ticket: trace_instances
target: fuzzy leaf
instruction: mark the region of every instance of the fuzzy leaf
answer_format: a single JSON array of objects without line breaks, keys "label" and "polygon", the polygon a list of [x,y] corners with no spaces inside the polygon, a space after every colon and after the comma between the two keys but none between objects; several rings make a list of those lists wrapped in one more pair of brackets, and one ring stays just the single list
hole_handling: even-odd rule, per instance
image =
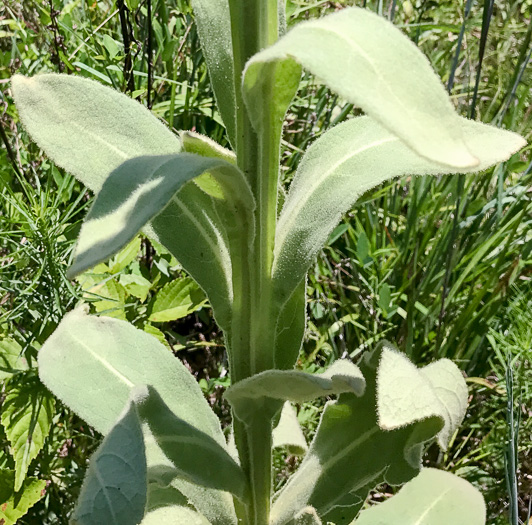
[{"label": "fuzzy leaf", "polygon": [[271,79],[271,65],[283,63],[286,74],[279,77],[277,84],[284,86],[291,83],[295,74],[299,80],[299,69],[290,64],[301,64],[346,100],[360,106],[365,112],[399,137],[419,154],[433,161],[460,168],[474,166],[479,162],[468,150],[462,139],[458,117],[441,82],[435,74],[426,58],[411,41],[383,17],[361,8],[348,8],[317,20],[300,23],[272,46],[258,53],[246,65],[244,87],[247,104],[256,125],[261,121],[260,104],[254,106],[254,99],[266,90]]},{"label": "fuzzy leaf", "polygon": [[142,105],[126,96],[91,80],[71,75],[43,74],[31,78],[15,75],[12,79],[13,96],[23,124],[30,135],[51,159],[71,173],[94,192],[98,192],[109,174],[127,160],[139,156],[176,154],[182,149],[178,138]]},{"label": "fuzzy leaf", "polygon": [[155,322],[165,322],[179,319],[190,314],[205,304],[205,298],[199,286],[191,279],[186,277],[172,281],[164,286],[156,295],[151,314],[149,320]]},{"label": "fuzzy leaf", "polygon": [[[308,149],[298,168],[279,219],[276,235],[273,273],[278,301],[286,298],[299,283],[341,217],[364,192],[387,180],[402,175],[439,175],[455,171],[425,159],[415,153],[395,136],[369,117],[360,117],[348,121],[327,132]],[[470,173],[485,169],[506,159],[526,143],[519,135],[465,119],[458,119],[466,142],[471,150],[480,160],[480,164],[474,168],[458,171]]]},{"label": "fuzzy leaf", "polygon": [[365,381],[358,367],[349,361],[345,360],[337,360],[326,372],[319,374],[311,374],[294,370],[268,370],[234,384],[226,391],[225,396],[230,403],[237,416],[244,421],[255,416],[258,405],[271,406],[274,413],[282,404],[286,400],[298,403],[309,401],[321,396],[325,396],[337,394],[344,392],[353,392],[357,395],[362,395],[365,387]]},{"label": "fuzzy leaf", "polygon": [[322,523],[317,514],[315,509],[311,507],[307,507],[296,515],[294,521],[294,525],[321,525]]},{"label": "fuzzy leaf", "polygon": [[199,429],[224,446],[225,442],[218,420],[208,405],[195,379],[180,361],[153,337],[125,322],[105,317],[88,316],[78,309],[65,316],[56,330],[41,348],[38,358],[40,378],[51,391],[98,431],[106,434],[116,420],[129,398],[131,389],[137,385],[149,385],[156,389],[164,401],[176,416]]},{"label": "fuzzy leaf", "polygon": [[11,453],[15,461],[15,480],[14,488],[17,493],[23,485],[29,465],[43,447],[44,441],[48,435],[54,414],[54,398],[42,385],[37,378],[26,375],[14,384],[11,382],[2,406],[1,421],[10,444]]},{"label": "fuzzy leaf", "polygon": [[245,192],[248,187],[243,175],[232,165],[224,161],[186,153],[175,155],[138,157],[124,162],[109,175],[98,194],[83,224],[75,253],[75,260],[68,273],[72,277],[107,259],[133,239],[144,225],[162,210],[171,201],[175,194],[186,182],[203,173],[209,171],[217,182],[224,198],[236,207],[242,208],[242,213],[246,213],[248,207],[252,207],[253,198],[250,194],[246,200]]},{"label": "fuzzy leaf", "polygon": [[26,360],[22,353],[22,347],[13,339],[9,338],[5,338],[0,341],[0,382],[10,377],[15,374],[19,373],[28,369],[28,365]]},{"label": "fuzzy leaf", "polygon": [[484,525],[486,517],[486,507],[481,494],[469,483],[450,473],[430,468],[424,468],[416,478],[409,482],[394,496],[384,502],[363,511],[360,516],[352,525],[406,525]]},{"label": "fuzzy leaf", "polygon": [[143,391],[137,390],[135,399],[139,409],[141,419],[148,424],[151,434],[163,452],[183,478],[202,486],[230,492],[243,500],[245,495],[247,482],[242,470],[227,451],[226,447],[221,445],[211,437],[190,424],[175,416],[158,394],[151,386]]},{"label": "fuzzy leaf", "polygon": [[235,93],[234,79],[231,25],[228,0],[192,0],[191,2],[195,15],[194,19],[196,24],[216,101],[230,141],[233,145],[235,143],[236,123]]},{"label": "fuzzy leaf", "polygon": [[[393,485],[404,483],[416,476],[421,468],[421,457],[424,443],[446,432],[448,395],[443,399],[439,397],[440,385],[434,386],[422,369],[418,370],[406,358],[388,346],[382,345],[366,357],[361,366],[367,385],[364,396],[358,397],[351,393],[340,394],[338,400],[327,404],[315,437],[306,456],[298,470],[279,494],[272,509],[272,523],[278,525],[289,523],[298,512],[309,505],[315,508],[323,522],[348,523],[355,517],[370,490],[383,481]],[[386,430],[379,425],[389,423],[387,414],[402,413],[401,428]],[[464,387],[464,379],[458,374],[456,392],[461,393]],[[398,377],[406,378],[400,386],[393,383],[392,371]],[[424,406],[423,415],[416,412],[416,402]],[[382,410],[386,404],[386,417],[377,413],[376,405]],[[430,407],[422,398],[426,394],[433,403]],[[461,400],[456,400],[454,409],[462,405]],[[399,368],[390,371],[392,364]]]},{"label": "fuzzy leaf", "polygon": [[25,479],[19,492],[15,493],[14,489],[15,479],[15,472],[7,469],[0,469],[0,523],[3,525],[15,525],[18,519],[25,515],[29,509],[45,495],[46,491],[46,481],[31,477]]},{"label": "fuzzy leaf", "polygon": [[147,467],[142,430],[135,403],[131,402],[126,405],[126,409],[113,426],[91,459],[72,520],[74,525],[93,525],[97,523],[113,525],[138,525],[144,514],[147,495]]},{"label": "fuzzy leaf", "polygon": [[167,505],[148,512],[145,516],[140,525],[157,525],[175,523],[175,524],[198,525],[210,525],[210,522],[203,516],[192,509],[185,506],[173,505]]},{"label": "fuzzy leaf", "polygon": [[272,437],[272,447],[277,448],[286,447],[289,453],[294,455],[303,456],[308,450],[307,443],[299,424],[295,410],[289,402],[285,402],[283,406],[278,424],[273,430]]}]

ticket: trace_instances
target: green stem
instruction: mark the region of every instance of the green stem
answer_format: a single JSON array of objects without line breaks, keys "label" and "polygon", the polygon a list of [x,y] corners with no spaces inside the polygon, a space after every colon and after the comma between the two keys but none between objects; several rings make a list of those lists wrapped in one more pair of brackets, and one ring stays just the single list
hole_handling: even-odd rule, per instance
[{"label": "green stem", "polygon": [[[230,337],[232,382],[238,382],[261,371],[273,368],[273,349],[270,342],[271,334],[268,327],[271,308],[271,269],[275,231],[279,153],[279,144],[272,144],[270,135],[256,132],[244,103],[242,91],[242,75],[246,62],[256,53],[275,42],[278,37],[278,0],[229,0],[231,19],[235,79],[236,115],[236,141],[235,146],[238,165],[248,179],[256,201],[253,242],[249,244],[244,243],[241,248],[241,257],[235,257],[233,269],[233,319]],[[259,418],[245,424],[234,418],[234,434],[242,466],[248,477],[250,485],[250,500],[245,512],[239,508],[239,521],[251,525],[267,525],[269,521],[271,489],[271,420]]]}]

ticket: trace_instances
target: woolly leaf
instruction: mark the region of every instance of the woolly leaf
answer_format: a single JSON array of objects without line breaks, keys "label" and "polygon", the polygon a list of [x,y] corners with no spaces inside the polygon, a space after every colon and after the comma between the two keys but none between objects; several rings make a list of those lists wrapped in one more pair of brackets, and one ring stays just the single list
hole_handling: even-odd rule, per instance
[{"label": "woolly leaf", "polygon": [[236,119],[235,96],[231,27],[229,4],[227,0],[192,0],[191,4],[195,15],[194,19],[196,24],[216,101],[223,121],[225,125],[230,142],[234,144],[236,129]]},{"label": "woolly leaf", "polygon": [[[256,54],[248,63],[245,71],[244,92],[249,110],[256,126],[263,121],[262,104],[254,104],[255,99],[267,93],[273,98],[296,78],[300,80],[298,63],[321,79],[333,90],[345,99],[359,106],[369,115],[399,137],[419,154],[433,161],[460,168],[477,165],[479,161],[468,150],[463,141],[458,118],[443,86],[425,57],[411,41],[383,17],[361,8],[348,8],[320,19],[300,23],[272,46]],[[277,78],[274,93],[270,85],[272,77],[272,64],[283,68],[284,73]]]},{"label": "woolly leaf", "polygon": [[135,403],[129,402],[123,414],[118,419],[91,458],[72,521],[76,525],[91,525],[98,523],[113,525],[138,525],[144,514],[147,495],[147,467],[142,430]]},{"label": "woolly leaf", "polygon": [[42,385],[36,377],[26,376],[14,383],[10,382],[8,391],[2,406],[1,421],[10,444],[11,453],[15,461],[15,483],[14,488],[17,493],[21,488],[31,461],[35,458],[44,445],[44,441],[48,435],[54,414],[54,398]]},{"label": "woolly leaf", "polygon": [[230,402],[236,415],[244,421],[255,416],[257,412],[257,406],[271,406],[273,413],[279,409],[285,400],[300,403],[312,400],[318,397],[337,394],[344,392],[353,392],[357,395],[362,395],[365,387],[365,381],[358,367],[349,361],[345,360],[337,360],[322,374],[311,374],[294,370],[268,370],[238,382],[230,387],[225,394],[226,399]]},{"label": "woolly leaf", "polygon": [[283,406],[278,424],[273,430],[272,437],[272,448],[278,448],[285,447],[290,454],[302,456],[308,451],[307,443],[299,424],[295,410],[289,402],[285,402]]},{"label": "woolly leaf", "polygon": [[211,523],[203,516],[192,509],[185,506],[173,505],[166,505],[148,512],[145,516],[140,525],[157,525],[174,523],[176,524],[199,525],[210,525]]},{"label": "woolly leaf", "polygon": [[248,207],[252,207],[253,197],[244,193],[248,186],[239,170],[227,162],[186,153],[176,155],[139,157],[126,161],[112,172],[103,185],[85,219],[75,251],[75,260],[69,271],[71,277],[107,259],[134,238],[141,228],[167,205],[179,189],[189,180],[207,171],[211,173],[220,187],[222,197],[244,213]]},{"label": "woolly leaf", "polygon": [[65,316],[55,331],[41,348],[38,358],[40,378],[51,391],[98,431],[105,434],[110,430],[129,398],[130,392],[134,386],[147,384],[155,388],[164,401],[176,416],[199,429],[225,447],[225,441],[218,420],[210,408],[194,378],[181,362],[153,337],[125,322],[106,317],[88,316],[78,309]]},{"label": "woolly leaf", "polygon": [[229,454],[226,449],[211,437],[192,425],[175,416],[158,394],[151,386],[147,389],[143,391],[137,390],[135,399],[138,405],[140,417],[148,426],[153,437],[163,452],[177,470],[180,476],[199,485],[220,490],[225,490],[234,494],[242,500],[245,494],[247,481],[240,467]]},{"label": "woolly leaf", "polygon": [[[351,393],[340,394],[338,400],[327,404],[315,437],[300,467],[279,494],[272,508],[272,523],[278,525],[289,523],[297,513],[309,505],[314,507],[323,522],[348,523],[355,517],[370,490],[380,483],[386,482],[393,485],[404,483],[416,476],[421,467],[421,457],[424,443],[451,430],[445,428],[448,424],[447,410],[459,411],[463,400],[456,400],[454,405],[449,405],[449,397],[440,395],[442,383],[432,380],[437,374],[426,374],[424,369],[419,370],[403,356],[387,345],[381,345],[360,364],[367,386],[364,395],[358,397]],[[401,428],[387,429],[390,422],[388,414],[401,413]],[[463,390],[464,379],[458,373],[456,377],[458,392]],[[394,378],[401,378],[399,385],[393,382]],[[420,405],[423,409],[422,413],[416,411]]]},{"label": "woolly leaf", "polygon": [[15,476],[15,472],[7,469],[0,469],[0,522],[3,525],[15,525],[18,519],[25,515],[30,508],[41,499],[43,498],[46,492],[46,481],[31,477],[25,479],[19,492],[14,492]]},{"label": "woolly leaf", "polygon": [[362,512],[359,517],[352,525],[406,525],[485,525],[486,509],[484,501],[479,491],[466,481],[450,473],[430,468],[423,468],[419,475],[405,485],[396,495],[385,501]]},{"label": "woolly leaf", "polygon": [[[400,175],[439,175],[455,171],[425,159],[415,153],[395,136],[369,117],[362,117],[350,120],[332,129],[319,138],[306,152],[298,168],[279,219],[276,233],[273,272],[276,290],[274,296],[281,300],[288,297],[299,283],[341,217],[364,192],[387,180]],[[526,143],[519,135],[465,119],[458,119],[462,134],[471,151],[480,159],[480,164],[474,168],[458,170],[467,173],[483,170],[506,159]]]}]

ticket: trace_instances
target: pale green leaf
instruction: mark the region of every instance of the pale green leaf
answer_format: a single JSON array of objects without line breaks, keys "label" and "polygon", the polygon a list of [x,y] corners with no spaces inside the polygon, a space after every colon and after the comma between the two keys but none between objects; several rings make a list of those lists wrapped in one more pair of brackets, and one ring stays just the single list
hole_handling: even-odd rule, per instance
[{"label": "pale green leaf", "polygon": [[479,491],[466,481],[450,473],[430,468],[424,468],[416,478],[406,484],[396,495],[385,501],[362,512],[359,517],[352,525],[415,525],[485,525],[486,509],[484,501]]},{"label": "pale green leaf", "polygon": [[[369,117],[361,117],[352,119],[328,131],[308,149],[298,168],[279,219],[276,235],[273,273],[278,301],[286,298],[299,283],[340,218],[364,192],[387,180],[402,175],[439,175],[455,171],[425,159],[415,153],[395,136]],[[483,170],[506,159],[526,143],[519,135],[465,119],[458,120],[463,136],[470,149],[481,161],[475,168],[458,170],[467,173]]]},{"label": "pale green leaf", "polygon": [[294,525],[321,525],[322,523],[315,509],[311,507],[307,507],[297,514],[294,519]]},{"label": "pale green leaf", "polygon": [[298,69],[290,66],[289,62],[301,64],[346,100],[359,106],[369,115],[380,122],[422,156],[453,167],[475,166],[479,162],[464,144],[457,115],[443,86],[425,57],[412,42],[388,21],[372,12],[359,8],[347,8],[320,19],[300,23],[276,43],[253,57],[246,66],[244,87],[247,104],[256,123],[260,122],[260,104],[255,112],[254,99],[268,88],[271,77],[271,64],[285,62],[286,75],[279,77],[278,83],[288,84],[292,81],[290,77],[298,74]]},{"label": "pale green leaf", "polygon": [[142,105],[126,96],[97,82],[72,75],[43,74],[31,78],[15,75],[12,79],[13,96],[23,124],[30,135],[51,159],[71,173],[91,190],[98,192],[108,175],[125,161],[138,156],[174,154],[179,152],[181,148],[179,139]]},{"label": "pale green leaf", "polygon": [[43,498],[46,492],[46,481],[31,477],[25,479],[19,492],[15,493],[14,489],[15,479],[15,472],[7,469],[0,469],[0,523],[3,525],[14,525],[18,519],[25,515],[30,508],[41,499]]},{"label": "pale green leaf", "polygon": [[151,434],[163,452],[170,461],[181,477],[202,486],[230,492],[243,500],[245,495],[247,483],[244,473],[227,451],[226,447],[221,445],[211,437],[195,427],[175,416],[151,386],[146,390],[137,390],[135,399],[142,421],[148,424]]},{"label": "pale green leaf", "polygon": [[318,397],[338,394],[344,392],[353,392],[357,395],[362,395],[365,387],[365,381],[358,367],[349,361],[345,360],[337,360],[326,371],[320,374],[311,374],[294,370],[268,370],[234,384],[224,394],[226,398],[231,404],[236,415],[244,421],[255,416],[256,407],[263,403],[271,404],[272,409],[276,407],[280,408],[284,400],[299,403],[310,401]]},{"label": "pale green leaf", "polygon": [[302,456],[308,451],[306,440],[299,424],[295,410],[289,402],[285,402],[282,409],[279,421],[272,433],[272,448],[278,448],[285,447],[290,454]]},{"label": "pale green leaf", "polygon": [[[314,507],[324,522],[348,523],[355,517],[371,489],[384,482],[394,485],[405,483],[417,475],[421,467],[421,458],[424,443],[444,432],[449,419],[445,413],[450,396],[440,396],[440,385],[436,386],[428,379],[424,369],[418,370],[403,356],[385,345],[381,345],[360,364],[366,381],[366,391],[360,398],[350,393],[341,394],[338,400],[327,404],[314,439],[300,467],[279,494],[272,508],[272,523],[278,525],[289,523],[297,513],[309,505]],[[378,424],[384,422],[381,414],[377,414],[377,405],[381,409],[385,408],[387,424],[389,414],[403,414],[400,428],[385,430]],[[458,384],[454,386],[458,400],[463,392],[463,378],[456,377]],[[394,374],[401,379],[400,384],[394,383],[390,373],[391,364],[395,365]],[[417,414],[415,408],[416,401],[423,409],[423,413]],[[460,399],[453,409],[461,405]],[[381,398],[381,393],[385,393],[385,398]]]},{"label": "pale green leaf", "polygon": [[140,229],[164,208],[172,199],[177,191],[189,180],[207,171],[211,173],[220,186],[224,198],[236,207],[241,207],[243,215],[252,206],[253,198],[242,194],[248,186],[238,169],[225,161],[209,158],[187,153],[174,155],[137,157],[126,161],[112,172],[104,183],[84,221],[75,251],[75,260],[68,273],[73,276],[82,272],[107,259],[133,239]]},{"label": "pale green leaf", "polygon": [[13,338],[5,338],[0,341],[0,382],[10,377],[15,374],[19,373],[28,369],[28,365],[26,360],[22,353],[22,348]]},{"label": "pale green leaf", "polygon": [[10,444],[10,450],[15,462],[15,482],[14,488],[17,493],[22,487],[29,465],[43,447],[44,441],[49,433],[54,413],[54,398],[42,385],[36,377],[26,376],[15,382],[10,382],[2,407],[1,421]]},{"label": "pale green leaf", "polygon": [[174,505],[164,506],[148,512],[140,523],[140,525],[162,525],[166,524],[201,525],[210,525],[210,522],[203,516],[192,509],[184,506]]},{"label": "pale green leaf", "polygon": [[236,130],[235,87],[234,82],[231,24],[228,0],[192,0],[191,2],[195,15],[194,19],[196,24],[211,83],[219,111],[226,128],[230,142],[234,145]]},{"label": "pale green leaf", "polygon": [[108,432],[124,407],[134,386],[147,384],[155,388],[164,401],[176,416],[204,432],[225,447],[225,440],[218,420],[210,408],[194,378],[182,363],[153,337],[125,322],[106,317],[89,316],[78,309],[66,315],[39,352],[39,376],[46,386],[81,417],[103,434]]},{"label": "pale green leaf", "polygon": [[230,163],[236,165],[236,156],[234,152],[223,147],[213,140],[202,134],[190,131],[184,131],[180,133],[183,149],[185,152],[192,153],[205,157],[218,158]]},{"label": "pale green leaf", "polygon": [[155,322],[165,322],[179,319],[192,313],[206,303],[203,293],[197,284],[190,278],[184,277],[182,278],[173,280],[157,292],[149,320]]},{"label": "pale green leaf", "polygon": [[111,429],[91,458],[78,501],[72,519],[73,524],[82,525],[106,524],[111,525],[137,525],[144,515],[148,488],[146,458],[142,430],[135,403],[131,401]]}]

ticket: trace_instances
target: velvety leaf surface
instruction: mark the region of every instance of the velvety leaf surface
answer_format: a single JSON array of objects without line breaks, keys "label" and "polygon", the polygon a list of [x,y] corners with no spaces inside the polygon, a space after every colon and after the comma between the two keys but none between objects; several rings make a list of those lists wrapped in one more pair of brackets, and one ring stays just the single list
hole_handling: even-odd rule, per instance
[{"label": "velvety leaf surface", "polygon": [[164,506],[148,512],[145,516],[140,525],[160,525],[165,524],[202,525],[210,525],[210,522],[203,516],[192,509],[183,506],[173,505],[171,506]]},{"label": "velvety leaf surface", "polygon": [[23,124],[33,139],[51,159],[64,168],[94,192],[98,192],[108,175],[125,161],[138,156],[174,154],[181,150],[179,139],[143,106],[125,95],[91,80],[72,75],[42,74],[31,78],[15,75],[12,79],[13,96]]},{"label": "velvety leaf surface", "polygon": [[72,519],[74,525],[93,525],[97,523],[113,525],[138,525],[144,516],[147,494],[147,469],[142,430],[135,404],[131,401],[91,458],[78,501]]},{"label": "velvety leaf surface", "polygon": [[247,481],[240,467],[229,454],[226,449],[211,437],[173,414],[158,394],[153,388],[148,387],[148,391],[137,394],[136,400],[142,420],[148,424],[150,431],[158,445],[182,477],[199,485],[220,490],[225,490],[234,494],[243,500],[245,496]]},{"label": "velvety leaf surface", "polygon": [[[438,396],[439,386],[435,386],[424,374],[424,369],[418,370],[402,355],[387,345],[382,345],[364,360],[361,366],[367,385],[364,395],[358,397],[351,393],[340,394],[338,400],[327,404],[315,437],[302,464],[278,495],[272,509],[272,524],[288,524],[298,512],[309,505],[314,507],[323,522],[348,523],[355,517],[370,490],[380,483],[401,484],[413,478],[421,469],[421,457],[424,443],[444,432],[449,421],[446,414],[447,406]],[[382,409],[386,403],[386,414],[403,414],[401,427],[389,430],[380,427],[381,423],[390,423],[377,412],[377,406]],[[393,376],[405,379],[402,383],[394,387]],[[425,408],[423,415],[417,413],[418,403]],[[459,375],[456,381],[464,383],[463,378]],[[456,407],[461,406],[461,400],[456,400]],[[381,392],[386,392],[385,399],[381,399]],[[429,400],[419,399],[428,394]],[[384,385],[390,385],[387,390]]]},{"label": "velvety leaf surface", "polygon": [[225,393],[225,397],[231,404],[237,416],[244,421],[254,416],[258,406],[268,404],[272,401],[271,406],[280,408],[282,404],[286,400],[299,403],[309,401],[321,396],[333,395],[345,392],[353,392],[357,395],[364,393],[365,381],[358,367],[349,361],[345,360],[337,360],[322,374],[311,374],[294,370],[268,370],[232,385]]},{"label": "velvety leaf surface", "polygon": [[229,5],[228,0],[192,0],[191,4],[194,11],[196,24],[202,48],[218,108],[225,124],[230,142],[234,144],[236,128],[236,115],[232,44]]},{"label": "velvety leaf surface", "polygon": [[27,361],[22,355],[22,348],[13,338],[5,338],[0,341],[0,382],[20,372],[28,369]]},{"label": "velvety leaf surface", "polygon": [[[244,197],[247,186],[243,176],[235,167],[224,161],[186,153],[175,155],[138,157],[126,161],[113,171],[105,181],[84,221],[75,251],[75,260],[69,271],[69,275],[73,276],[107,259],[134,238],[141,228],[164,208],[171,201],[175,194],[186,182],[207,171],[211,171],[222,192],[222,197],[229,201],[239,201],[239,197]],[[247,206],[252,207],[252,196],[241,206],[244,211]]]},{"label": "velvety leaf surface", "polygon": [[296,412],[294,408],[289,402],[285,402],[282,409],[279,421],[272,433],[272,448],[278,448],[285,447],[290,454],[302,456],[308,451],[308,446],[298,421]]},{"label": "velvety leaf surface", "polygon": [[3,525],[14,525],[20,517],[24,516],[30,508],[42,498],[46,492],[46,481],[31,477],[24,480],[21,489],[18,493],[14,493],[15,476],[15,472],[8,469],[0,469],[0,522]]},{"label": "velvety leaf surface", "polygon": [[[246,67],[244,84],[247,103],[253,115],[254,100],[265,88],[271,77],[271,63],[284,63],[285,75],[279,76],[277,83],[289,84],[293,76],[299,75],[298,69],[286,62],[298,62],[345,99],[361,107],[365,112],[399,137],[419,154],[429,159],[455,167],[473,166],[479,163],[463,142],[458,117],[441,82],[432,69],[427,59],[411,41],[389,22],[371,11],[359,8],[347,8],[319,19],[300,23],[276,43],[253,57]],[[255,114],[255,123],[260,122],[261,114]]]},{"label": "velvety leaf surface", "polygon": [[[306,152],[298,168],[279,219],[276,235],[273,274],[278,298],[286,298],[299,283],[340,218],[363,193],[385,181],[401,175],[442,175],[454,170],[434,162],[429,161],[415,153],[393,134],[388,131],[374,120],[366,117],[352,119],[330,130],[317,140]],[[480,164],[474,168],[458,170],[464,173],[478,172],[505,160],[525,145],[525,141],[517,134],[465,119],[458,119],[462,134],[471,151],[480,159]]]},{"label": "velvety leaf surface", "polygon": [[50,390],[74,410],[81,417],[103,434],[107,433],[120,414],[129,397],[131,389],[138,385],[149,385],[155,388],[175,415],[204,432],[225,447],[225,442],[218,420],[210,408],[194,378],[181,362],[153,337],[125,322],[105,317],[88,316],[78,309],[66,315],[56,330],[41,348],[38,358],[40,378]]},{"label": "velvety leaf surface", "polygon": [[479,491],[466,481],[450,473],[430,468],[424,468],[416,478],[409,482],[394,496],[385,501],[362,512],[359,517],[352,525],[415,525],[485,525],[486,510],[484,501]]},{"label": "velvety leaf surface", "polygon": [[154,322],[165,322],[179,319],[190,314],[206,303],[205,297],[202,291],[199,287],[192,279],[184,277],[170,282],[158,291],[155,299],[149,319]]},{"label": "velvety leaf surface", "polygon": [[43,447],[44,441],[48,435],[54,414],[54,398],[36,377],[26,376],[13,383],[10,382],[2,407],[1,421],[10,444],[10,450],[15,462],[15,481],[14,488],[17,493],[23,485],[29,465]]}]

